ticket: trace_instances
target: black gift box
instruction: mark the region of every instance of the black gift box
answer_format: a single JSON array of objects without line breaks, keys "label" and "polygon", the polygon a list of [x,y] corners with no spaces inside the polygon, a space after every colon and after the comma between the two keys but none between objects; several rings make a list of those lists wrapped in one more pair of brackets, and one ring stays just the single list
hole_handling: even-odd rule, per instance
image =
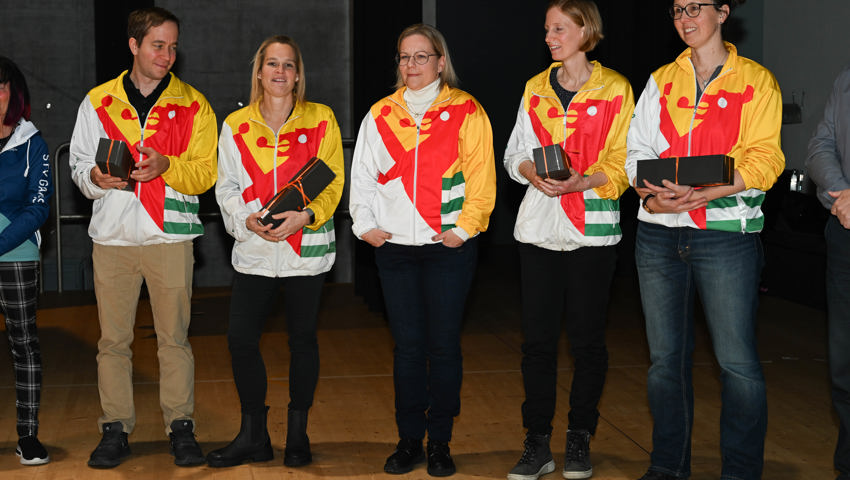
[{"label": "black gift box", "polygon": [[734,158],[724,155],[703,155],[705,156],[676,157],[642,160],[637,161],[637,187],[645,187],[644,179],[657,186],[662,186],[662,180],[666,179],[676,184],[700,187],[723,185],[731,185],[734,181]]},{"label": "black gift box", "polygon": [[127,182],[127,186],[123,190],[134,191],[136,181],[129,176],[135,168],[135,161],[132,156],[126,143],[121,140],[114,140],[107,138],[100,138],[95,158],[95,162],[100,169],[102,173],[117,177]]},{"label": "black gift box", "polygon": [[292,177],[293,178],[270,200],[264,205],[260,221],[262,225],[272,224],[275,229],[285,220],[272,218],[273,215],[289,210],[301,211],[335,179],[336,175],[321,159],[314,157]]},{"label": "black gift box", "polygon": [[543,178],[551,178],[557,180],[562,180],[571,177],[569,157],[564,152],[560,145],[555,144],[533,149],[533,156],[537,175]]}]

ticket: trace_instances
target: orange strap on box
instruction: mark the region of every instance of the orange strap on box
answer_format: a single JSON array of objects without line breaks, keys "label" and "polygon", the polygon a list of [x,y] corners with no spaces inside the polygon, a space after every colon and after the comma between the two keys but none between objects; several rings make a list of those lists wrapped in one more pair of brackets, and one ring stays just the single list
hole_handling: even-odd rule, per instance
[{"label": "orange strap on box", "polygon": [[[312,200],[308,197],[304,191],[302,183],[303,178],[309,169],[310,168],[304,168],[301,174],[294,178],[280,189],[280,190],[269,204],[270,205],[274,204],[275,202],[290,186],[295,188],[302,196],[302,200],[305,206],[309,204]],[[263,209],[261,217],[262,217],[269,213],[269,209]]]},{"label": "orange strap on box", "polygon": [[680,157],[676,156],[678,157],[675,157],[675,166],[674,183],[679,184],[678,180],[679,162]]},{"label": "orange strap on box", "polygon": [[106,163],[107,169],[107,174],[111,176],[110,160],[111,156],[112,148],[114,144],[115,140],[110,139],[109,151],[107,153],[107,159]]}]

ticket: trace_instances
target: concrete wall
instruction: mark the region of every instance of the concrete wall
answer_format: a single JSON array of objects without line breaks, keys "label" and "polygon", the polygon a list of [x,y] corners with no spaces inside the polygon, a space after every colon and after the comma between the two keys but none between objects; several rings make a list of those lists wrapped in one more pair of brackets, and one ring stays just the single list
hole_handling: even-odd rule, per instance
[{"label": "concrete wall", "polygon": [[[250,61],[262,39],[274,34],[290,35],[299,43],[306,62],[307,99],[329,105],[334,109],[344,138],[353,136],[351,105],[351,8],[349,0],[324,0],[271,2],[258,0],[163,0],[155,3],[172,11],[181,19],[180,46],[174,72],[205,94],[217,114],[219,125],[228,114],[248,102],[250,90]],[[26,75],[33,101],[33,120],[41,130],[51,150],[70,140],[77,109],[87,91],[95,85],[95,9],[93,0],[40,0],[29,2],[0,0],[2,35],[0,53],[16,61]],[[218,209],[213,196],[208,192],[200,201],[207,233],[196,242],[195,285],[228,285],[232,274],[230,259],[231,240],[214,216]],[[88,221],[63,222],[62,232],[64,289],[91,288],[90,241],[86,232]],[[67,171],[67,155],[54,159],[60,166],[61,214],[91,214],[91,203],[79,194]],[[44,287],[49,290],[56,289],[56,231],[52,217],[43,228]],[[340,239],[336,280],[347,281],[350,277],[350,253],[344,239]],[[337,223],[340,232],[350,231],[346,225]],[[126,45],[126,37],[114,39],[119,45]],[[111,20],[126,25],[126,17]],[[130,66],[120,66],[116,74]]]},{"label": "concrete wall", "polygon": [[784,103],[789,103],[796,98],[797,103],[802,103],[802,123],[783,126],[782,134],[783,148],[786,157],[787,168],[803,168],[809,139],[823,115],[823,109],[835,78],[842,68],[850,62],[850,34],[845,23],[850,16],[850,3],[846,0],[822,0],[805,5],[793,0],[770,0],[764,8],[764,63],[776,76],[782,90]]}]

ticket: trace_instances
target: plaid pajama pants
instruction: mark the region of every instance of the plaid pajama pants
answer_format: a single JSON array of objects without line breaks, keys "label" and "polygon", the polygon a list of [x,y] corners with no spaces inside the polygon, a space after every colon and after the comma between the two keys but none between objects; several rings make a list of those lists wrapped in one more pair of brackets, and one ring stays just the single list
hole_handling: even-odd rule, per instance
[{"label": "plaid pajama pants", "polygon": [[17,432],[19,436],[37,435],[42,375],[41,356],[36,324],[36,309],[38,294],[38,278],[39,262],[34,261],[26,262],[0,262],[0,309],[5,317],[6,331],[9,342],[15,376],[17,421]]}]

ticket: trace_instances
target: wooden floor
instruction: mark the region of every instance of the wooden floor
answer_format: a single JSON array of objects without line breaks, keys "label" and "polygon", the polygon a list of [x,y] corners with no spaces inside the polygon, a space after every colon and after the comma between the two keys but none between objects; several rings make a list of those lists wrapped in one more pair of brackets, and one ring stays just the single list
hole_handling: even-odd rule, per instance
[{"label": "wooden floor", "polygon": [[[214,478],[219,479],[329,478],[336,479],[429,478],[423,467],[403,476],[384,475],[381,467],[397,440],[393,416],[392,341],[381,314],[369,311],[350,285],[327,285],[320,320],[321,375],[308,427],[314,453],[314,464],[296,470],[282,466],[287,397],[288,354],[283,315],[270,321],[262,345],[269,373],[270,432],[277,457],[270,462],[223,469],[175,467],[169,454],[157,398],[157,363],[149,304],[142,300],[137,320],[134,364],[138,426],[130,438],[133,455],[120,466],[110,471],[88,469],[86,459],[100,438],[95,424],[99,414],[95,359],[98,330],[95,305],[89,293],[45,297],[38,315],[45,369],[40,438],[48,448],[53,462],[41,467],[22,467],[13,453],[16,440],[13,378],[9,364],[0,371],[0,479]],[[513,270],[494,264],[480,270],[471,296],[463,339],[465,373],[462,394],[462,411],[456,422],[451,449],[459,469],[455,479],[504,478],[521,454],[523,436],[520,414],[523,393],[520,371],[517,283]],[[830,407],[823,312],[771,297],[762,297],[760,312],[760,352],[768,385],[769,419],[764,479],[834,479],[831,460],[836,434],[835,419]],[[591,445],[595,479],[636,479],[646,471],[651,445],[651,421],[646,400],[647,349],[636,286],[631,274],[616,278],[609,328],[610,371],[600,407],[601,419]],[[196,432],[204,452],[225,445],[239,428],[238,401],[231,374],[225,337],[228,290],[198,290],[193,300],[192,343],[196,360]],[[717,370],[704,329],[699,329],[695,359],[696,418],[693,439],[693,480],[719,478],[718,420],[720,404]],[[564,337],[560,366],[558,407],[552,444],[559,470],[543,478],[560,479],[572,366]]]}]

